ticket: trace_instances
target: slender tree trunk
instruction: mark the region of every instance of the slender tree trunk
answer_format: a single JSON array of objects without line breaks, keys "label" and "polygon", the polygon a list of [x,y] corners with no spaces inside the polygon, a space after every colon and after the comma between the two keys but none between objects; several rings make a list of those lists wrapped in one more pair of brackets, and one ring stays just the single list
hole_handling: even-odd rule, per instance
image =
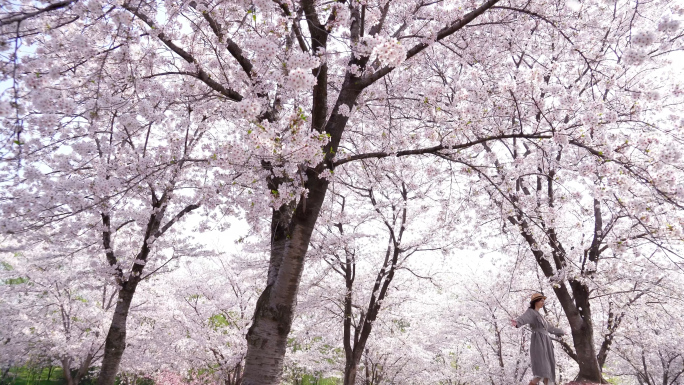
[{"label": "slender tree trunk", "polygon": [[[75,375],[72,376],[71,369],[70,370],[71,362],[71,358],[66,358],[61,360],[64,375],[67,385],[78,385],[87,372],[90,365],[92,363],[93,355],[89,353],[83,361]],[[48,379],[49,380],[53,368],[49,368]]]},{"label": "slender tree trunk", "polygon": [[[576,358],[579,368],[578,381],[586,381],[596,383],[606,383],[602,376],[594,341],[594,334],[589,297],[589,289],[586,285],[574,278],[567,279],[569,286],[563,281],[556,283],[553,288],[570,324]],[[554,228],[546,228],[542,222],[542,227],[548,237],[552,251],[549,259],[539,250],[537,241],[529,228],[529,224],[523,214],[522,210],[518,209],[517,218],[510,216],[509,220],[514,224],[520,226],[520,234],[526,241],[544,275],[548,278],[554,277],[555,271],[563,269],[567,263],[565,249],[558,239]],[[598,262],[603,231],[603,225],[600,202],[595,199],[594,204],[594,222],[595,227],[594,236],[591,247],[585,251],[585,258],[594,263]],[[549,206],[553,207],[554,202],[553,178],[555,173],[551,171],[546,179]],[[518,182],[517,190],[529,196],[529,191]],[[537,190],[542,191],[542,177],[537,177]],[[511,196],[512,202],[517,202],[517,196]],[[591,275],[592,271],[585,271],[585,275]]]},{"label": "slender tree trunk", "polygon": [[175,180],[168,189],[164,192],[160,198],[152,190],[152,207],[155,212],[151,214],[147,224],[140,251],[136,256],[136,261],[142,261],[133,264],[129,276],[125,277],[118,260],[114,254],[111,236],[111,220],[108,214],[101,214],[104,226],[103,235],[103,244],[108,262],[116,271],[115,275],[116,281],[120,288],[118,293],[116,306],[110,327],[106,338],[100,374],[98,378],[98,385],[114,385],[118,370],[126,345],[126,324],[130,308],[137,286],[141,280],[143,271],[151,250],[149,241],[160,237],[182,217],[200,206],[196,204],[189,205],[179,212],[162,227],[161,223],[165,216],[168,198],[175,185]]},{"label": "slender tree trunk", "polygon": [[61,361],[64,379],[66,380],[67,384],[68,385],[74,385],[76,384],[72,378],[70,369],[71,361],[69,358],[63,358]]},{"label": "slender tree trunk", "polygon": [[[356,269],[355,260],[347,255],[344,266],[345,280],[347,292],[344,301],[345,314],[343,335],[346,360],[344,380],[344,385],[355,385],[357,369],[360,362],[374,323],[381,309],[381,304],[387,296],[389,287],[393,279],[397,266],[399,257],[403,250],[399,247],[406,229],[407,208],[407,192],[406,187],[402,181],[401,195],[404,201],[403,208],[394,219],[391,224],[387,221],[384,222],[389,231],[389,240],[383,264],[376,277],[370,300],[365,312],[360,315],[359,323],[354,329],[354,334],[352,339],[352,326],[351,322],[352,312],[352,295]],[[377,204],[372,189],[368,191],[371,202],[377,211]],[[343,228],[340,224],[340,233]]]},{"label": "slender tree trunk", "polygon": [[241,362],[238,362],[235,367],[234,370],[233,382],[229,384],[231,385],[241,385],[242,381],[242,366]]},{"label": "slender tree trunk", "polygon": [[98,380],[98,385],[114,385],[118,370],[126,345],[126,325],[131,303],[139,280],[130,280],[124,283],[123,288],[119,291],[118,300],[109,330],[105,342],[104,355],[102,363],[101,370]]}]

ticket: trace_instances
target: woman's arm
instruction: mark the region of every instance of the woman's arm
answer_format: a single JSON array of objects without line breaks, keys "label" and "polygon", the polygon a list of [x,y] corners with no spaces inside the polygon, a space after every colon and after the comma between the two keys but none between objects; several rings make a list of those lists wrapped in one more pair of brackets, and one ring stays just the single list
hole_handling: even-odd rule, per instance
[{"label": "woman's arm", "polygon": [[528,309],[528,310],[512,322],[513,326],[517,328],[522,327],[522,326],[530,323],[535,317],[535,316],[532,309]]}]

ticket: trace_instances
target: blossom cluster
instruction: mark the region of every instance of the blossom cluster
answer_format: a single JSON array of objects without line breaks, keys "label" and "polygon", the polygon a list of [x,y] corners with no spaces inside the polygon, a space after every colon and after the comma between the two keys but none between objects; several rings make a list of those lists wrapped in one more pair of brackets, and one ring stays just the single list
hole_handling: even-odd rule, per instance
[{"label": "blossom cluster", "polygon": [[372,56],[375,56],[381,64],[381,65],[391,67],[398,67],[406,58],[406,48],[395,38],[382,38],[373,49]]},{"label": "blossom cluster", "polygon": [[255,119],[261,111],[261,103],[259,99],[253,98],[246,98],[236,104],[236,108],[239,116],[244,119],[251,120]]},{"label": "blossom cluster", "polygon": [[287,79],[287,83],[289,88],[294,91],[298,91],[311,90],[312,87],[317,84],[317,80],[310,71],[303,68],[293,68],[289,73]]}]

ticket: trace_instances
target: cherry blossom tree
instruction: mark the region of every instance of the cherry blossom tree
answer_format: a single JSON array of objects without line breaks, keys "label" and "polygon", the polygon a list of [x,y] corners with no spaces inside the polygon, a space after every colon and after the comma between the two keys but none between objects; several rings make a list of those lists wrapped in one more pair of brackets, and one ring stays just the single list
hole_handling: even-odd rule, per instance
[{"label": "cherry blossom tree", "polygon": [[[580,367],[579,379],[598,382],[616,329],[620,326],[621,314],[643,295],[659,285],[661,279],[650,279],[641,272],[623,268],[624,263],[640,262],[642,253],[650,253],[649,262],[664,259],[666,263],[656,264],[662,270],[669,266],[676,269],[678,264],[672,262],[672,258],[679,259],[677,251],[681,238],[673,227],[662,223],[681,223],[681,214],[658,197],[649,203],[640,193],[632,204],[649,206],[646,211],[659,217],[658,224],[647,225],[650,219],[641,212],[636,213],[629,208],[630,190],[610,193],[582,199],[580,194],[573,203],[571,196],[562,193],[557,172],[561,167],[555,167],[548,175],[540,167],[534,178],[537,179],[536,194],[529,194],[523,178],[517,178],[518,195],[497,185],[490,193],[499,195],[502,217],[518,228],[514,234],[521,236],[528,245],[545,277],[552,283],[556,296],[563,306],[573,333],[574,351],[568,350]],[[594,326],[592,314],[592,299],[603,297],[609,301],[602,308],[606,315],[607,329],[597,350],[594,344]],[[612,292],[627,293],[630,298],[617,301]],[[592,236],[587,238],[572,236],[578,230]],[[599,175],[595,183],[602,185],[601,190],[609,190],[602,182],[603,176]],[[474,166],[480,176],[492,182],[482,169]],[[539,205],[541,193],[545,195],[544,207]],[[523,204],[526,195],[536,196]],[[623,303],[619,309],[612,305],[619,302]],[[572,191],[570,186],[564,185],[564,191]],[[510,203],[512,209],[502,209]],[[560,214],[572,213],[572,218]]]},{"label": "cherry blossom tree", "polygon": [[[441,356],[443,381],[459,384],[482,382],[497,384],[528,384],[532,376],[529,366],[529,347],[530,331],[526,329],[517,329],[510,327],[509,320],[527,309],[530,292],[550,290],[550,283],[538,279],[534,262],[520,255],[513,259],[502,257],[482,257],[480,264],[462,263],[450,276],[454,281],[446,291],[449,295],[439,321],[448,328],[443,346],[444,352]],[[559,383],[576,375],[577,371],[576,363],[565,353],[563,345],[567,345],[566,338],[554,340]],[[567,330],[561,306],[550,299],[542,312],[548,322]]]},{"label": "cherry blossom tree", "polygon": [[[105,268],[98,268],[96,263],[89,254],[70,248],[72,242],[40,243],[31,248],[27,248],[20,254],[3,256],[3,282],[11,283],[2,285],[4,302],[2,307],[7,325],[13,325],[5,330],[6,354],[3,358],[3,366],[29,364],[36,361],[36,357],[42,357],[43,365],[50,367],[54,365],[61,366],[67,383],[76,385],[87,374],[92,366],[100,365],[103,355],[107,334],[116,304],[118,291],[114,283],[107,279],[110,275]],[[139,331],[134,322],[134,335],[126,341],[129,346],[141,343]],[[181,253],[183,246],[177,243],[175,253]],[[140,309],[140,304],[133,304],[134,308]]]},{"label": "cherry blossom tree", "polygon": [[61,365],[66,381],[69,385],[76,384],[87,374],[90,366],[101,358],[104,346],[104,337],[107,328],[106,317],[114,305],[112,296],[107,295],[107,287],[91,269],[69,269],[69,261],[73,256],[62,256],[45,261],[21,255],[4,257],[2,262],[6,267],[2,272],[2,281],[11,283],[0,286],[3,290],[3,323],[9,327],[3,328],[4,352],[2,362],[3,366],[26,365],[41,357],[44,366]]},{"label": "cherry blossom tree", "polygon": [[[429,226],[418,226],[436,216],[447,216],[449,210],[429,209],[429,203],[437,203],[441,197],[433,193],[438,182],[420,173],[416,174],[410,167],[401,167],[397,170],[392,161],[380,162],[389,164],[369,167],[363,162],[359,164],[363,170],[344,169],[344,175],[339,175],[332,190],[331,207],[326,207],[326,215],[319,226],[323,230],[314,235],[309,256],[325,261],[328,267],[323,274],[335,272],[343,281],[345,287],[334,291],[344,293],[333,305],[331,312],[338,312],[343,329],[342,336],[345,357],[344,384],[355,384],[362,357],[369,355],[367,345],[376,320],[389,299],[391,290],[395,290],[393,281],[396,274],[405,274],[417,279],[430,279],[415,272],[408,262],[409,258],[419,258],[422,253],[447,249],[450,243],[450,234],[436,222]],[[363,205],[354,201],[366,201],[367,209],[362,210]],[[345,212],[350,207],[355,207],[354,214]]]},{"label": "cherry blossom tree", "polygon": [[[112,59],[106,54],[103,62],[82,61],[74,56],[58,57],[47,65],[41,52],[36,56],[26,55],[21,65],[38,72],[35,79],[28,82],[20,109],[28,111],[20,123],[27,131],[16,134],[17,148],[3,166],[4,175],[18,182],[5,190],[3,209],[4,214],[3,229],[25,245],[38,242],[66,247],[72,252],[88,254],[93,261],[84,263],[100,274],[104,285],[115,298],[101,365],[100,382],[113,383],[126,345],[126,322],[137,285],[151,275],[166,268],[166,264],[180,256],[200,252],[182,236],[162,237],[183,217],[203,205],[209,211],[219,202],[205,193],[225,187],[224,172],[208,175],[205,167],[194,167],[199,163],[191,158],[195,152],[206,155],[200,144],[211,120],[193,113],[187,98],[165,98],[160,85],[141,78],[142,83],[125,84],[120,88],[116,88],[117,78],[104,75],[109,65],[116,68],[126,55],[118,51]],[[61,76],[60,71],[68,71],[74,66],[85,72],[85,77]],[[80,66],[99,65],[99,70],[90,73]],[[104,88],[108,90],[105,96],[98,97]],[[65,94],[72,86],[74,93]],[[182,86],[183,82],[166,87]],[[85,48],[84,57],[90,55]]]},{"label": "cherry blossom tree", "polygon": [[129,348],[132,352],[122,362],[122,370],[144,374],[155,373],[172,375],[201,377],[226,385],[240,385],[246,347],[245,335],[251,316],[249,310],[253,308],[262,271],[249,266],[245,261],[223,255],[217,255],[188,263],[173,273],[158,277],[142,295],[141,301],[145,303],[144,308],[137,311],[132,317],[133,322],[147,326],[139,332],[145,342]]},{"label": "cherry blossom tree", "polygon": [[[456,161],[466,153],[489,158],[512,148],[515,161],[534,173],[562,146],[576,158],[608,162],[641,188],[637,196],[652,194],[667,207],[679,207],[680,191],[673,188],[677,167],[654,167],[677,162],[677,142],[655,144],[647,139],[659,129],[675,138],[676,113],[669,127],[653,120],[640,120],[649,99],[682,93],[678,85],[641,81],[642,72],[664,67],[668,52],[681,48],[680,5],[664,1],[636,5],[630,2],[560,2],[540,4],[514,1],[355,1],[330,3],[309,1],[123,2],[68,0],[54,3],[12,2],[1,9],[2,75],[8,86],[2,97],[3,134],[2,175],[13,186],[4,193],[2,231],[15,234],[50,225],[54,236],[77,238],[85,226],[92,233],[87,243],[106,257],[120,292],[105,348],[100,384],[112,384],[125,348],[125,323],[133,296],[155,247],[161,251],[165,232],[184,215],[201,207],[222,214],[240,206],[253,227],[262,226],[267,216],[270,260],[265,289],[258,300],[249,332],[244,374],[245,385],[279,383],[307,250],[330,185],[338,171],[363,159],[411,156]],[[580,376],[594,379],[600,375],[593,352],[579,334],[586,331],[589,306],[567,307],[579,353],[591,357]],[[511,184],[514,168],[501,170],[516,196],[504,209],[515,209],[523,194]],[[125,253],[114,253],[112,238],[132,239]],[[603,123],[630,126],[612,135]],[[541,169],[553,181],[559,173],[554,166]],[[522,225],[528,206],[512,213]]]},{"label": "cherry blossom tree", "polygon": [[[537,41],[536,55],[525,46],[513,49],[511,66],[515,69],[505,81],[496,77],[496,62],[482,60],[477,52],[470,53],[472,69],[466,71],[490,89],[484,109],[500,110],[521,132],[546,127],[553,132],[553,141],[506,139],[484,143],[479,147],[453,155],[442,155],[484,183],[481,197],[473,196],[473,203],[484,197],[499,209],[483,209],[482,213],[498,212],[501,222],[486,237],[512,231],[526,242],[544,274],[554,285],[554,290],[570,322],[580,380],[601,381],[601,369],[610,348],[612,330],[620,324],[608,315],[609,330],[599,348],[595,348],[590,298],[596,286],[610,279],[610,275],[600,277],[599,260],[621,257],[625,250],[636,248],[648,253],[649,245],[669,258],[681,259],[676,249],[681,245],[682,193],[675,182],[681,170],[679,119],[681,100],[677,84],[662,82],[669,73],[667,52],[679,48],[679,26],[666,14],[641,21],[641,32],[634,31],[626,20],[639,20],[646,15],[639,10],[626,7],[619,12],[617,2],[613,21],[623,18],[617,25],[594,23],[592,28],[606,31],[601,45],[579,49],[576,42],[582,35],[571,36],[562,32],[544,43]],[[555,28],[559,19],[545,12],[545,17],[536,12],[529,14],[534,22],[533,36],[546,27]],[[444,79],[445,86],[456,81],[446,66],[436,67],[434,73]],[[635,299],[645,290],[635,275],[632,280]],[[448,117],[447,103],[436,98],[435,106]],[[567,61],[567,54],[584,56],[586,62]],[[493,217],[483,213],[479,222],[488,224]],[[615,268],[609,261],[605,266],[607,275]],[[561,76],[577,69],[578,77]],[[477,118],[466,122],[480,124]]]},{"label": "cherry blossom tree", "polygon": [[640,298],[640,306],[635,306],[628,312],[618,314],[623,325],[615,334],[613,345],[615,354],[607,360],[606,366],[613,375],[634,379],[638,384],[675,384],[681,381],[681,377],[684,373],[684,364],[681,353],[682,338],[680,331],[682,326],[681,311],[672,311],[680,306],[681,298],[681,275],[671,273],[664,277],[662,282],[656,293],[648,293]]}]

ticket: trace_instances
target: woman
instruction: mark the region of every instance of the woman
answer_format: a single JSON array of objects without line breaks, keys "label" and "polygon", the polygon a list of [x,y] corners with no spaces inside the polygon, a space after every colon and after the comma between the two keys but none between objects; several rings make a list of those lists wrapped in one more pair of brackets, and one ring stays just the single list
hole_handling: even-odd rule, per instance
[{"label": "woman", "polygon": [[530,307],[525,313],[515,320],[511,320],[511,325],[518,328],[524,325],[529,324],[532,331],[532,335],[530,345],[530,352],[532,372],[534,377],[528,385],[537,385],[542,380],[545,385],[548,385],[549,379],[555,384],[555,360],[552,341],[548,333],[552,333],[559,336],[565,334],[562,330],[549,325],[539,311],[544,305],[544,301],[546,297],[539,293],[535,293],[531,296]]}]

